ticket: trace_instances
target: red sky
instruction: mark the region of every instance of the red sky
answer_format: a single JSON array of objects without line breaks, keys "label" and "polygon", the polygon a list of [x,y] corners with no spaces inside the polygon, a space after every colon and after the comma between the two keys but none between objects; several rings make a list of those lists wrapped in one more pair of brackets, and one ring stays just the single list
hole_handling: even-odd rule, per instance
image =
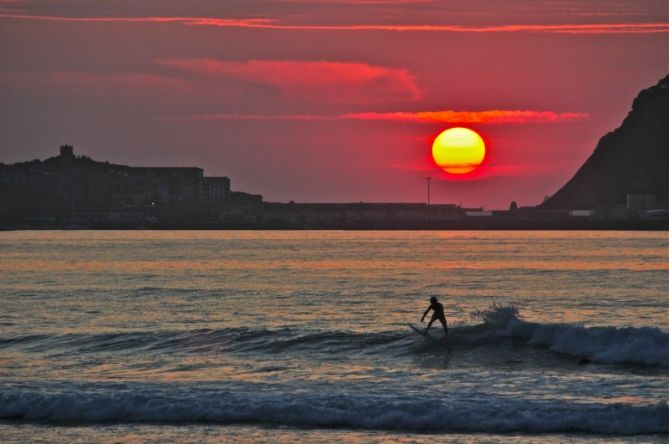
[{"label": "red sky", "polygon": [[[432,202],[505,209],[513,199],[520,205],[534,205],[557,190],[591,153],[600,137],[620,124],[639,90],[652,85],[669,72],[669,7],[665,0],[509,0],[222,0],[112,0],[0,0],[0,163],[51,157],[62,143],[74,144],[76,153],[111,162],[148,166],[201,166],[207,175],[229,175],[234,189],[263,194],[269,201],[328,202],[424,202],[426,176],[432,176]],[[430,161],[431,139],[443,129],[461,124],[481,132],[488,145],[489,156],[479,173],[467,180],[451,180]]]}]

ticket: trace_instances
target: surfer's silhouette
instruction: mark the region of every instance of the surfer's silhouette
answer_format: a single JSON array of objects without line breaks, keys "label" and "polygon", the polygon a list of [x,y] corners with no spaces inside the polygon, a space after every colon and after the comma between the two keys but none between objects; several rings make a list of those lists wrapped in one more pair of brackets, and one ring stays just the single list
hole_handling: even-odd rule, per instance
[{"label": "surfer's silhouette", "polygon": [[444,329],[445,336],[449,335],[448,334],[448,328],[443,306],[441,303],[439,303],[436,297],[430,297],[430,306],[426,310],[421,319],[422,323],[430,310],[434,310],[433,311],[432,317],[427,326],[424,333],[426,334],[431,326],[436,320],[440,321]]}]

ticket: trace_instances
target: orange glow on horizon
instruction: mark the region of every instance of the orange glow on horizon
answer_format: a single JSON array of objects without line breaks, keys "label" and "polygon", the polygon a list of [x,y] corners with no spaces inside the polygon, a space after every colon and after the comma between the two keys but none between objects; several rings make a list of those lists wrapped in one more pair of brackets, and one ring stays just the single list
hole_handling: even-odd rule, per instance
[{"label": "orange glow on horizon", "polygon": [[479,134],[470,129],[461,127],[454,127],[441,132],[435,139],[432,146],[432,155],[436,165],[443,169],[446,173],[458,175],[470,173],[480,166],[485,157],[486,151],[485,143]]}]

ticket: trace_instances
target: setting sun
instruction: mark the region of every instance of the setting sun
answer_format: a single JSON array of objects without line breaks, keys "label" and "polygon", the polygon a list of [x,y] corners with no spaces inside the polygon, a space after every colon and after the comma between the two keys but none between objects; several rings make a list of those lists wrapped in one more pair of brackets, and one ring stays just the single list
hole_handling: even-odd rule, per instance
[{"label": "setting sun", "polygon": [[475,170],[484,160],[486,151],[484,142],[480,135],[474,131],[466,128],[458,127],[448,129],[440,133],[435,139],[432,146],[432,153],[435,163],[446,172],[452,174],[465,174]]}]

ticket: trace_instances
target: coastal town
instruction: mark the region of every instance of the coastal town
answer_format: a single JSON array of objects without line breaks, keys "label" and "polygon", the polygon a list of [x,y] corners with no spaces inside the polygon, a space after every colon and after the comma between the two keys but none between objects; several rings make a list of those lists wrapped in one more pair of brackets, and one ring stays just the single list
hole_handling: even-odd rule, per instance
[{"label": "coastal town", "polygon": [[205,176],[203,169],[195,167],[136,167],[96,161],[84,155],[76,155],[72,145],[61,145],[58,155],[47,159],[11,164],[0,164],[0,226],[4,229],[49,228],[83,229],[90,228],[129,228],[308,229],[568,229],[636,228],[659,229],[669,228],[669,205],[650,194],[627,194],[625,200],[609,207],[575,208],[521,207],[511,201],[508,210],[491,210],[462,207],[455,204],[411,203],[297,203],[266,202],[261,195],[231,190],[231,178]]}]

